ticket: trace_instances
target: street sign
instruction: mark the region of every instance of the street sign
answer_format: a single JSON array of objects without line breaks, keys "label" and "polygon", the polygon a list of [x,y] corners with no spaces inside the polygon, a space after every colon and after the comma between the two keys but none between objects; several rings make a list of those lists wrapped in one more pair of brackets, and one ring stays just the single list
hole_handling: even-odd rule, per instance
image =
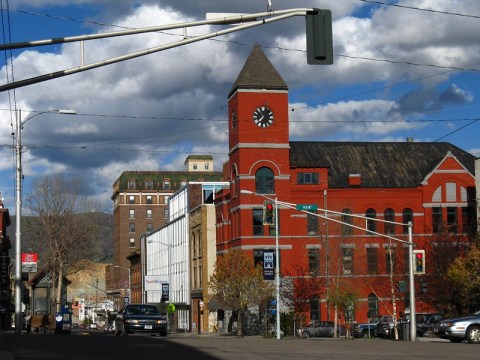
[{"label": "street sign", "polygon": [[297,210],[302,211],[316,211],[318,209],[318,205],[316,204],[297,204],[296,207]]}]

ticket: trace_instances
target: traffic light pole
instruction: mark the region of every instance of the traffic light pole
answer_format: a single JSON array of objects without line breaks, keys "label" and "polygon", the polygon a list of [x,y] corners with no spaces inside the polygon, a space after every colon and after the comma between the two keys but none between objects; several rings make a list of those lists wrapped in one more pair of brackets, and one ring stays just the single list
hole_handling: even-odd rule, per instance
[{"label": "traffic light pole", "polygon": [[[0,45],[0,50],[9,50],[75,42],[81,42],[93,40],[169,30],[181,28],[185,29],[196,26],[211,25],[233,25],[226,29],[202,35],[186,37],[182,40],[120,56],[88,64],[82,64],[73,68],[58,71],[34,77],[11,82],[0,86],[0,92],[38,83],[109,65],[177,47],[250,28],[263,25],[297,16],[324,16],[320,9],[312,8],[294,8],[290,9],[249,14],[207,14],[207,20],[180,23],[118,31],[68,37],[61,37],[50,39],[4,44]],[[309,50],[309,63],[330,64],[334,54],[331,50],[331,29],[325,41],[321,39],[325,34],[314,33],[309,35],[307,44],[314,50]],[[315,32],[331,27],[331,18],[327,18],[327,23],[320,22],[322,26],[308,26],[306,31]],[[324,52],[328,53],[324,58]]]},{"label": "traffic light pole", "polygon": [[413,256],[413,246],[414,248],[412,230],[413,226],[410,220],[408,223],[408,234],[409,256],[409,282],[410,304],[410,341],[416,341],[416,318],[415,297],[414,271]]},{"label": "traffic light pole", "polygon": [[280,332],[280,313],[279,309],[280,297],[280,287],[279,254],[279,242],[278,219],[278,200],[276,196],[274,200],[275,210],[275,248],[276,264],[275,268],[276,290],[276,333],[277,339],[281,339]]}]

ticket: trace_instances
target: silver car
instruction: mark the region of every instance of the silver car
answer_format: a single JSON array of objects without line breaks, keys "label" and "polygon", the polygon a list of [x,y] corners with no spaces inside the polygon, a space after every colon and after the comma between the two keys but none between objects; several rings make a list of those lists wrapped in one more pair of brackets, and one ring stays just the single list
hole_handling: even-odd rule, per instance
[{"label": "silver car", "polygon": [[462,342],[465,338],[469,343],[480,344],[480,311],[475,312],[477,313],[463,317],[445,319],[438,322],[434,328],[434,334],[441,338],[450,340],[452,342]]}]

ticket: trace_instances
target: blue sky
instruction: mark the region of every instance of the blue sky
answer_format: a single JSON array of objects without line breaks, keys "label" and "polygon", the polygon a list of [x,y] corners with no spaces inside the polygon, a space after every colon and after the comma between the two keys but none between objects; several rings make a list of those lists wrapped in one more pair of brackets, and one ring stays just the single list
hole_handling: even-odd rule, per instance
[{"label": "blue sky", "polygon": [[[88,71],[0,93],[1,148],[0,187],[6,206],[14,213],[14,155],[11,148],[15,109],[22,109],[22,120],[38,112],[56,109],[75,109],[78,115],[70,116],[47,113],[40,115],[27,124],[22,132],[25,149],[22,162],[25,179],[24,194],[30,191],[32,182],[44,175],[56,173],[83,179],[83,193],[103,199],[108,212],[111,208],[112,184],[124,170],[180,170],[188,154],[211,154],[219,171],[228,154],[227,95],[253,45],[260,44],[289,86],[291,140],[328,141],[405,141],[408,136],[417,141],[447,141],[480,157],[480,80],[480,55],[478,37],[480,30],[480,3],[476,1],[424,0],[387,1],[390,5],[361,0],[324,1],[320,0],[295,1],[295,7],[313,7],[331,9],[333,17],[334,66],[312,66],[307,64],[305,50],[305,20],[299,17]],[[3,1],[2,35],[4,43],[39,40],[205,19],[206,12],[233,12],[252,13],[265,11],[267,0],[224,1],[164,0],[131,1],[126,0],[35,0]],[[76,67],[80,65],[80,47],[78,43],[6,51],[2,57],[1,84]],[[85,42],[85,64],[165,44],[183,38],[182,30]],[[225,28],[206,26],[187,30],[189,37]],[[273,0],[273,10],[291,9],[292,1]]]}]

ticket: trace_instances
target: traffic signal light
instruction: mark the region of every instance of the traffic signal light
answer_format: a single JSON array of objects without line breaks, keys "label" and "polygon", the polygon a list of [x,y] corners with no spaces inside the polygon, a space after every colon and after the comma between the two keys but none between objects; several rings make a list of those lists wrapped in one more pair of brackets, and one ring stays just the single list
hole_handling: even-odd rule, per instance
[{"label": "traffic signal light", "polygon": [[413,251],[414,261],[414,274],[425,274],[425,250],[415,250]]},{"label": "traffic signal light", "polygon": [[263,224],[266,225],[275,225],[275,206],[273,201],[264,201],[263,210]]},{"label": "traffic signal light", "polygon": [[313,9],[316,11],[306,15],[306,29],[307,51],[307,64],[329,65],[333,64],[333,52],[332,29],[332,16],[330,10],[320,9]]}]

